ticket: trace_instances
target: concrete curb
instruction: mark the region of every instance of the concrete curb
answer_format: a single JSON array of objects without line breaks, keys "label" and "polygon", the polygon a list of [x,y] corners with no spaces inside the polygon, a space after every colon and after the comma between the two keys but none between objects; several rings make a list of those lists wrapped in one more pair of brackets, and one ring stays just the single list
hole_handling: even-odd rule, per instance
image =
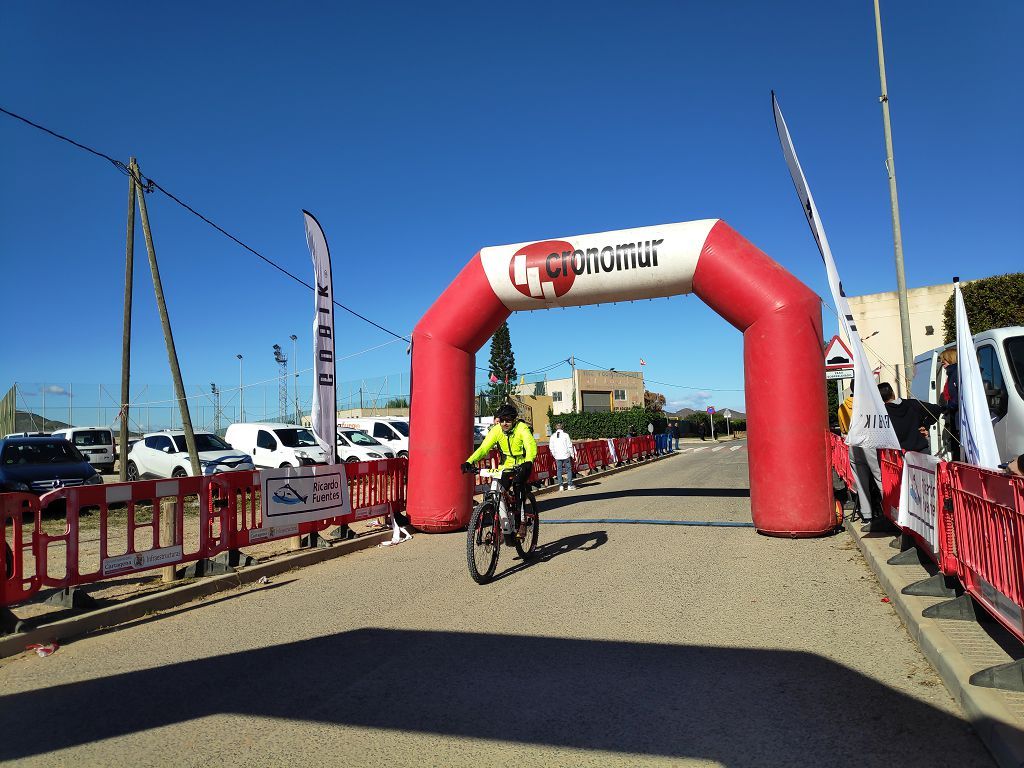
[{"label": "concrete curb", "polygon": [[220,576],[210,576],[153,594],[123,602],[33,628],[25,632],[0,637],[0,658],[16,655],[24,651],[27,644],[59,641],[137,619],[154,612],[165,610],[220,592],[256,582],[261,578],[275,576],[288,571],[339,557],[375,546],[391,537],[391,530],[368,534],[321,549],[310,549],[282,556]]},{"label": "concrete curb", "polygon": [[[889,598],[899,617],[930,663],[935,668],[950,694],[961,706],[970,723],[1000,766],[1018,768],[1024,764],[1024,724],[1004,703],[997,690],[970,685],[969,678],[976,670],[966,659],[958,646],[942,629],[942,620],[922,617],[921,611],[939,599],[902,595],[898,569],[907,567],[888,565],[887,560],[898,551],[889,547],[889,537],[865,537],[859,530],[859,524],[848,523],[846,527]],[[921,567],[921,574],[928,575]]]}]

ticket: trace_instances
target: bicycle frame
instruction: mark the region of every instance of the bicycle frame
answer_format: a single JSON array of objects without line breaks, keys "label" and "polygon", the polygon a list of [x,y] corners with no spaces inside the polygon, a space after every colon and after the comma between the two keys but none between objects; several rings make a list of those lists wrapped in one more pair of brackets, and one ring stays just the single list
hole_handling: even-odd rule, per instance
[{"label": "bicycle frame", "polygon": [[499,525],[502,532],[506,534],[513,534],[518,524],[515,512],[516,503],[510,487],[506,488],[501,481],[507,472],[500,469],[484,469],[478,471],[479,475],[491,481],[489,490],[484,493],[485,500],[490,497],[499,513],[496,521]]}]

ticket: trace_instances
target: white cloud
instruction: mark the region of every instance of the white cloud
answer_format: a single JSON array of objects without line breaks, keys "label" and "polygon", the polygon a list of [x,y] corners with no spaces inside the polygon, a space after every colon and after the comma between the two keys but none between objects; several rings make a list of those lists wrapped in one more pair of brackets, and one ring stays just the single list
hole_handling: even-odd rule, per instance
[{"label": "white cloud", "polygon": [[67,395],[68,391],[64,387],[54,384],[44,386],[42,390],[45,394],[61,395]]},{"label": "white cloud", "polygon": [[688,393],[679,398],[668,401],[666,405],[666,411],[677,411],[683,408],[689,408],[697,410],[703,410],[709,405],[714,394],[710,391],[704,390],[698,390],[691,393]]}]

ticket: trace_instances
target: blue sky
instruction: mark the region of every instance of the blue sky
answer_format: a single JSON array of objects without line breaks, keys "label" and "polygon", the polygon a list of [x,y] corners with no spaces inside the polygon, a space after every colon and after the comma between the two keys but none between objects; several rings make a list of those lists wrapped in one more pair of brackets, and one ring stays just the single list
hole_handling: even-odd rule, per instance
[{"label": "blue sky", "polygon": [[[723,218],[821,295],[828,295],[824,271],[792,189],[775,135],[769,93],[777,91],[850,295],[895,289],[872,2],[808,2],[484,4],[163,4],[129,12],[116,3],[5,3],[0,11],[0,104],[122,160],[134,154],[146,174],[289,271],[311,279],[300,209],[318,216],[331,244],[337,299],[399,333],[405,335],[475,251],[482,246],[709,217]],[[1019,270],[1024,262],[1021,54],[1024,4],[990,0],[973,4],[886,0],[882,6],[908,286]],[[127,180],[107,163],[0,114],[0,248],[8,319],[0,365],[0,388],[18,382],[71,382],[86,392],[119,381]],[[185,382],[236,387],[240,352],[247,384],[277,375],[270,346],[298,335],[300,370],[311,366],[312,297],[307,292],[157,193],[147,199]],[[673,404],[744,408],[741,335],[691,296],[512,316],[510,326],[519,371],[539,369],[571,355],[603,366],[634,370],[643,356],[648,378],[674,385],[650,384]],[[406,345],[359,321],[339,313],[340,381],[405,373]],[[168,386],[168,366],[140,234],[136,247],[133,380]]]}]

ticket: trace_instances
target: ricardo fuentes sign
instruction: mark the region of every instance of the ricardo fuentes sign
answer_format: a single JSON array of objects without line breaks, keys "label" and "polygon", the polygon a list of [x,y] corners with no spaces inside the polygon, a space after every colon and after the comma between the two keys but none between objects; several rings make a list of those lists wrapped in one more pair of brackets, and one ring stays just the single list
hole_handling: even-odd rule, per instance
[{"label": "ricardo fuentes sign", "polygon": [[316,521],[347,515],[352,511],[344,465],[317,465],[307,467],[264,470],[261,474],[261,497],[264,528],[271,527],[278,528],[303,522]]}]

